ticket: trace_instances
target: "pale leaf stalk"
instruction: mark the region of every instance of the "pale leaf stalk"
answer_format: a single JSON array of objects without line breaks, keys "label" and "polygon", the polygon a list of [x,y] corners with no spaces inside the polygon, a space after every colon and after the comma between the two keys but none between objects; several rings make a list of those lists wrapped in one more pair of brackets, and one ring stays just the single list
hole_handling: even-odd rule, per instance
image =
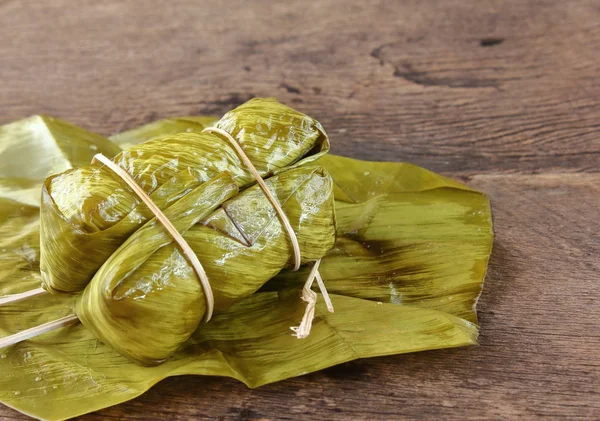
[{"label": "pale leaf stalk", "polygon": [[40,287],[32,290],[26,291],[22,293],[13,294],[0,297],[0,306],[7,305],[12,303],[16,303],[33,297],[43,295],[48,293],[46,290]]},{"label": "pale leaf stalk", "polygon": [[62,318],[37,326],[0,339],[0,348],[4,348],[29,339],[60,328],[72,325],[80,321],[75,314],[71,314]]}]

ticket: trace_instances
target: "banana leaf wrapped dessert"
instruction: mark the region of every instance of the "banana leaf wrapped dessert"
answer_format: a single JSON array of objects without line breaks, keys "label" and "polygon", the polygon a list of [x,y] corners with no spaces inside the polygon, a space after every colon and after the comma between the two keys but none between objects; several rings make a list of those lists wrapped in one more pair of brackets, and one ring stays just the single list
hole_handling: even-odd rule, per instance
[{"label": "banana leaf wrapped dessert", "polygon": [[[75,292],[84,288],[101,265],[129,236],[154,216],[143,202],[113,173],[102,165],[94,164],[73,169],[48,178],[45,182],[42,191],[41,220],[41,272],[44,288],[51,292]],[[231,145],[223,136],[213,133],[181,133],[140,144],[118,154],[113,161],[133,176],[136,182],[160,208],[166,207],[201,183],[223,172],[228,172],[240,189],[255,183],[255,178]],[[229,133],[239,144],[262,178],[314,161],[328,151],[330,145],[327,136],[317,121],[271,99],[254,99],[227,113],[214,126]]]},{"label": "banana leaf wrapped dessert", "polygon": [[[110,161],[101,154],[90,164],[49,177],[44,184],[41,207],[41,275],[45,290],[67,292],[86,289],[77,300],[76,314],[56,321],[51,328],[65,325],[79,319],[100,339],[130,359],[145,365],[159,364],[172,355],[194,332],[204,316],[209,320],[215,307],[219,311],[250,295],[284,268],[292,264],[296,270],[304,263],[315,262],[311,278],[323,283],[317,272],[318,262],[335,243],[335,222],[331,178],[322,168],[302,166],[328,151],[328,139],[318,122],[274,101],[256,99],[226,114],[209,133],[184,133],[157,139],[118,154]],[[301,338],[309,332],[314,312],[314,293],[308,289],[303,298],[311,304],[297,334]],[[145,330],[140,326],[153,326]]]},{"label": "banana leaf wrapped dessert", "polygon": [[[304,231],[310,228],[301,217],[296,221],[294,207],[313,209],[315,191],[327,193],[329,176],[320,167],[324,167],[334,179],[336,243],[319,264],[336,307],[336,313],[326,313],[323,295],[310,336],[300,341],[290,335],[290,328],[307,311],[299,296],[307,271],[283,271],[253,294],[256,283],[243,283],[249,295],[235,302],[237,283],[252,271],[262,271],[260,253],[272,230],[283,230],[273,208],[266,203],[264,194],[252,182],[240,188],[234,175],[217,173],[199,181],[194,172],[183,169],[173,176],[178,182],[160,185],[151,193],[156,203],[162,201],[161,187],[174,196],[160,206],[192,246],[209,273],[215,293],[216,316],[196,330],[164,364],[156,365],[162,356],[144,350],[142,342],[130,339],[142,331],[144,344],[153,332],[157,338],[166,331],[171,310],[186,320],[175,324],[181,335],[170,339],[177,344],[200,316],[186,314],[206,312],[204,300],[187,263],[153,216],[135,199],[144,219],[107,259],[76,302],[76,310],[84,323],[53,331],[0,350],[0,402],[37,418],[54,421],[71,418],[134,398],[165,377],[186,374],[228,376],[254,387],[320,370],[352,359],[476,344],[478,328],[475,310],[492,244],[490,201],[482,194],[423,169],[406,164],[365,162],[327,155],[317,162],[277,173],[266,181],[283,208],[300,240],[303,262],[319,258],[308,244],[303,245]],[[0,194],[0,295],[13,294],[39,285],[40,241],[36,208]],[[0,306],[0,336],[9,335],[72,312],[73,295],[53,294]],[[319,181],[310,189],[289,195],[277,185],[277,177],[291,177],[293,172],[301,179]],[[276,257],[287,260],[281,267],[292,267],[289,240],[284,234]],[[220,254],[223,265],[209,257],[219,244],[234,245],[240,254]],[[148,130],[144,127],[128,132],[125,143],[143,145]],[[230,288],[221,288],[218,272],[227,277]],[[163,270],[172,255],[180,265],[170,266],[171,272]],[[153,137],[160,136],[160,122],[151,124]],[[185,293],[181,306],[174,285],[179,285]],[[171,138],[177,129],[170,122],[165,131]],[[122,180],[112,175],[122,189],[128,189]],[[160,343],[161,352],[168,353],[168,344]],[[246,266],[240,272],[232,270],[238,264]],[[27,179],[28,169],[22,166],[21,172]]]}]

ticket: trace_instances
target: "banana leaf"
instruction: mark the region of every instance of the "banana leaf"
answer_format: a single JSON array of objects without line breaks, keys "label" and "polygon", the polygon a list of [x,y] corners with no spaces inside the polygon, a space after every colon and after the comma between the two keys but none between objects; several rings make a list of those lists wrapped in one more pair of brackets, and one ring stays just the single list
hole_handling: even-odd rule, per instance
[{"label": "banana leaf", "polygon": [[[44,288],[51,292],[74,292],[82,290],[99,268],[125,240],[154,215],[129,187],[109,169],[99,164],[92,164],[76,168],[50,177],[46,180],[42,191],[41,224],[41,271]],[[167,206],[193,188],[194,179],[199,184],[223,172],[230,173],[239,187],[243,189],[256,181],[229,143],[219,135],[211,133],[179,133],[140,144],[118,154],[112,160],[129,172],[159,207]],[[330,148],[327,136],[317,121],[271,99],[254,99],[225,114],[214,126],[229,133],[239,142],[262,177],[268,177],[283,170],[307,164],[324,154]],[[139,135],[146,135],[148,130],[139,130]]]},{"label": "banana leaf", "polygon": [[[368,162],[328,155],[318,161],[334,178],[334,194],[336,202],[338,240],[319,268],[322,277],[327,280],[327,289],[332,293],[396,304],[411,305],[444,311],[473,322],[477,322],[475,308],[491,251],[492,238],[491,211],[486,197],[454,181],[407,163]],[[265,286],[264,290],[278,290],[282,288],[301,288],[308,271],[304,268],[297,272],[284,271]]]},{"label": "banana leaf", "polygon": [[[159,366],[145,367],[136,364],[101,342],[84,325],[77,325],[47,334],[0,351],[0,402],[32,416],[47,420],[60,420],[80,415],[134,398],[165,377],[186,374],[213,375],[232,377],[254,387],[315,371],[353,359],[475,344],[478,332],[474,305],[480,292],[492,243],[491,213],[488,199],[482,194],[423,169],[408,164],[372,163],[327,155],[318,161],[333,177],[338,235],[335,247],[322,261],[321,270],[336,308],[335,313],[328,313],[319,298],[311,336],[301,341],[290,335],[289,326],[297,324],[305,308],[295,287],[306,274],[282,273],[257,292],[215,315],[210,322],[201,326],[174,356]],[[20,292],[39,285],[39,232],[38,209],[10,199],[0,199],[0,294]],[[68,295],[37,297],[27,301],[0,308],[0,336],[66,315],[72,311],[74,298]]]},{"label": "banana leaf", "polygon": [[39,184],[50,175],[65,171],[75,166],[87,165],[95,154],[102,153],[106,156],[111,157],[122,151],[119,147],[107,139],[101,136],[57,119],[46,116],[33,116],[0,127],[0,197],[9,198],[28,205],[39,206],[40,202],[40,191]]},{"label": "banana leaf", "polygon": [[204,128],[213,126],[219,119],[218,117],[193,117],[189,117],[169,118],[153,122],[134,129],[119,133],[109,137],[112,142],[124,149],[128,149],[135,145],[155,139],[167,135],[181,133],[201,133]]}]

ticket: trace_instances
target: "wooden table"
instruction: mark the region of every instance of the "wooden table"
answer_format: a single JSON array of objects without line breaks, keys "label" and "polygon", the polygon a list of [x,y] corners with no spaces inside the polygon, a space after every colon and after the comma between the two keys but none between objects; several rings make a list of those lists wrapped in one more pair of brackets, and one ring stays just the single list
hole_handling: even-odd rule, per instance
[{"label": "wooden table", "polygon": [[[333,1],[303,2],[241,1],[169,2],[67,1],[27,2],[0,0],[0,124],[43,112],[107,135],[167,116],[222,113],[255,96],[274,96],[320,120],[331,135],[334,153],[366,159],[408,161],[457,178],[488,193],[492,199],[497,238],[480,306],[481,346],[359,361],[254,390],[227,378],[171,377],[136,400],[86,416],[82,420],[131,419],[317,419],[600,419],[600,5],[599,1],[465,1]],[[20,420],[27,417],[0,406],[0,419]]]}]

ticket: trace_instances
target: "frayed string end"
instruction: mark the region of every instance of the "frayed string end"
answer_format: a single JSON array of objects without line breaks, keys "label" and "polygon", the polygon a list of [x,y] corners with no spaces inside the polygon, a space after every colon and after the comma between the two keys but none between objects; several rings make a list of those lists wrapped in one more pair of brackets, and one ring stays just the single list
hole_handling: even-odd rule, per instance
[{"label": "frayed string end", "polygon": [[301,298],[307,303],[303,317],[299,326],[293,327],[290,328],[298,339],[303,339],[309,336],[314,318],[317,299],[317,294],[311,289],[315,279],[316,279],[321,293],[324,299],[329,312],[334,312],[334,308],[328,293],[318,269],[321,261],[319,258],[315,263],[311,269],[307,280],[304,285]]}]

